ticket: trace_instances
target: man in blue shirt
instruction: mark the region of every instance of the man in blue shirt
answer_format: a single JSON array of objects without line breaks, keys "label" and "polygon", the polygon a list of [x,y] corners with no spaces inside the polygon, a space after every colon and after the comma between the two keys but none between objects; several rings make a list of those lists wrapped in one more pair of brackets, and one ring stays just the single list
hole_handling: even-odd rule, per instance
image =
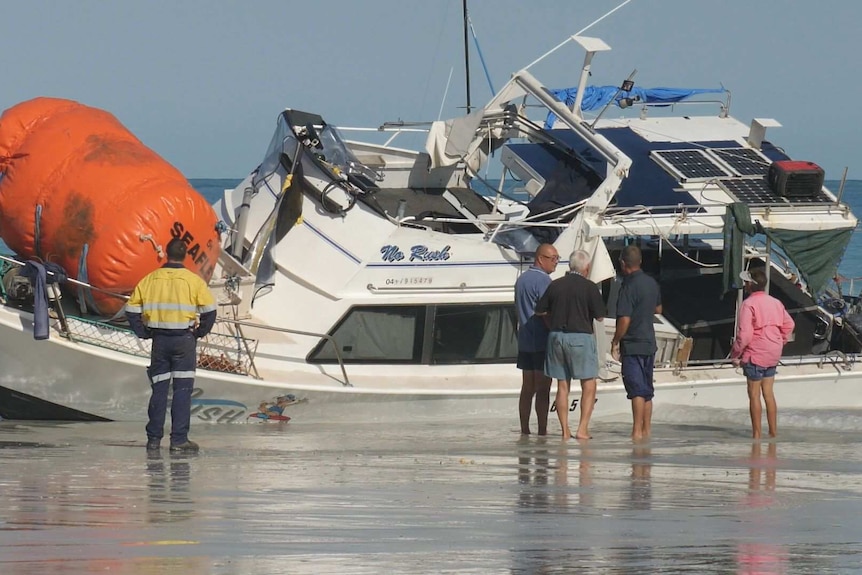
[{"label": "man in blue shirt", "polygon": [[632,439],[638,441],[649,437],[651,430],[652,400],[654,395],[653,370],[657,346],[654,325],[654,315],[663,313],[659,287],[656,281],[641,270],[642,258],[641,250],[637,246],[629,245],[624,248],[619,259],[624,279],[618,297],[616,312],[616,328],[612,343],[612,354],[621,360],[623,382],[632,406],[633,422]]},{"label": "man in blue shirt", "polygon": [[549,412],[551,379],[545,375],[544,369],[548,330],[542,318],[534,315],[535,305],[551,282],[550,274],[555,270],[559,257],[556,248],[551,244],[541,244],[537,250],[534,264],[519,276],[515,284],[515,301],[519,327],[518,332],[518,350],[517,367],[522,370],[522,385],[519,402],[519,411],[521,434],[530,434],[529,422],[534,395],[539,435],[546,435]]}]

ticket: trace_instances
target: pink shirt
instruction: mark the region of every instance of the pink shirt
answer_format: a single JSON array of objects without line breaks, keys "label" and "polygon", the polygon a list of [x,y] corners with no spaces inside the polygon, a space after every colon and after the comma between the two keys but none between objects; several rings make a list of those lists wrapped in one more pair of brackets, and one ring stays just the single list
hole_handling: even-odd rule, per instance
[{"label": "pink shirt", "polygon": [[796,325],[781,302],[762,291],[755,291],[741,304],[737,333],[731,352],[731,358],[739,358],[743,362],[748,362],[763,367],[772,367],[777,365],[782,353],[783,347]]}]

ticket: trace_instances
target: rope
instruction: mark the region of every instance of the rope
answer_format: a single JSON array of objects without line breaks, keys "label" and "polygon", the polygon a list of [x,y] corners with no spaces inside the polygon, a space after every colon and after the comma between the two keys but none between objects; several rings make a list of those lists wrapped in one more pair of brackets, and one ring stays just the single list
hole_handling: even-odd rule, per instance
[{"label": "rope", "polygon": [[155,240],[151,234],[140,234],[138,239],[142,242],[149,241],[153,246],[158,256],[158,260],[164,259],[165,255],[162,245],[157,244]]},{"label": "rope", "polygon": [[694,264],[706,268],[712,268],[721,267],[723,264],[707,264],[690,257],[679,249],[670,241],[669,236],[665,236],[662,232],[648,207],[644,205],[634,206],[640,208],[649,216],[649,220],[653,225],[654,230],[661,240],[665,241],[667,245],[685,259]]}]

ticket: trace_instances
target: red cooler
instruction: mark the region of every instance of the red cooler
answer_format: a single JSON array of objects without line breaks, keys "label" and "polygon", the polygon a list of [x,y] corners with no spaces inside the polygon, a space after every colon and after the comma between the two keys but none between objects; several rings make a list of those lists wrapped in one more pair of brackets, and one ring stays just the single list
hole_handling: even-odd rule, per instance
[{"label": "red cooler", "polygon": [[823,185],[825,174],[823,169],[814,162],[786,160],[784,161],[777,161],[770,165],[768,172],[768,181],[771,188],[775,193],[788,198],[809,198],[816,197],[820,192]]}]

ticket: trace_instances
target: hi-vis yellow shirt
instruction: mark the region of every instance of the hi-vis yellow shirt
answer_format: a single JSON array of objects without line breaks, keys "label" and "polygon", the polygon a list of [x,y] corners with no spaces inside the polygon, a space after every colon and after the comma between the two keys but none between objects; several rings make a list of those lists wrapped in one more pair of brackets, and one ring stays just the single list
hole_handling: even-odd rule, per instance
[{"label": "hi-vis yellow shirt", "polygon": [[197,315],[216,311],[215,301],[206,283],[195,273],[183,267],[171,267],[158,268],[146,276],[135,288],[126,305],[126,311],[130,313],[141,314],[145,325],[151,329],[187,329],[195,325]]}]

